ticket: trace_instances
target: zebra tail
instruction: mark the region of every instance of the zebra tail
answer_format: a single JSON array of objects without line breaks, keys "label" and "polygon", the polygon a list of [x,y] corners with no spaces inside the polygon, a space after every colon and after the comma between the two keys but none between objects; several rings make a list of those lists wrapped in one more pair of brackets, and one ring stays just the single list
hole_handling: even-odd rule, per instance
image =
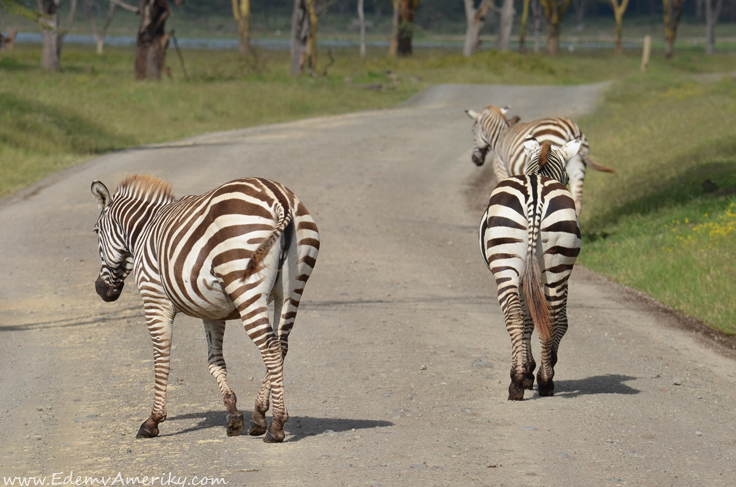
[{"label": "zebra tail", "polygon": [[[552,324],[550,307],[544,293],[540,269],[536,256],[536,250],[538,235],[537,215],[533,214],[531,220],[531,224],[529,227],[530,239],[524,264],[524,270],[522,280],[522,287],[525,301],[533,322],[542,340],[546,342],[550,339],[552,331]],[[534,212],[539,213],[540,209],[535,208]]]},{"label": "zebra tail", "polygon": [[279,215],[276,227],[270,236],[259,245],[245,270],[245,276],[246,278],[254,273],[260,272],[263,268],[262,261],[268,253],[273,245],[277,242],[287,227],[291,224],[293,217],[292,212],[288,209],[284,208],[281,204],[278,204],[277,211]]},{"label": "zebra tail", "polygon": [[594,170],[602,172],[613,173],[615,172],[615,170],[606,166],[601,165],[596,163],[587,155],[579,154],[588,168],[589,167]]}]

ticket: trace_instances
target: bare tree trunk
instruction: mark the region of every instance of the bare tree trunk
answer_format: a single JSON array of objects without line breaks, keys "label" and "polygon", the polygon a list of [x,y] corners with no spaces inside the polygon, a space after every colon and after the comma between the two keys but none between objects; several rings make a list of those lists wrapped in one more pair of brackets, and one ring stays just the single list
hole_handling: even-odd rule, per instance
[{"label": "bare tree trunk", "polygon": [[108,29],[111,24],[115,14],[117,5],[113,2],[109,2],[107,15],[102,29],[98,31],[96,20],[95,8],[101,10],[97,4],[92,2],[92,0],[85,0],[85,6],[90,22],[93,36],[96,42],[96,51],[98,55],[103,54],[105,37]]},{"label": "bare tree trunk", "polygon": [[316,72],[317,66],[317,37],[318,15],[315,9],[315,4],[316,0],[306,0],[306,2],[309,24],[309,35],[307,43],[307,53],[309,64],[308,68],[312,73]]},{"label": "bare tree trunk", "polygon": [[574,0],[575,11],[576,17],[576,29],[579,33],[583,31],[583,25],[585,5],[585,0]]},{"label": "bare tree trunk", "polygon": [[140,7],[141,21],[137,38],[135,61],[135,75],[137,80],[160,80],[162,70],[165,69],[164,65],[166,52],[168,45],[169,37],[165,32],[165,23],[170,13],[170,8],[167,0],[140,0]]},{"label": "bare tree trunk", "polygon": [[622,24],[623,16],[628,6],[629,0],[621,0],[621,4],[618,0],[610,0],[612,7],[614,11],[615,25],[616,53],[619,55],[623,54],[622,35]]},{"label": "bare tree trunk", "polygon": [[565,14],[571,3],[571,0],[541,0],[547,22],[547,53],[551,55],[556,55],[559,51],[559,40],[560,24]]},{"label": "bare tree trunk", "polygon": [[706,54],[710,55],[714,53],[715,35],[714,27],[717,22],[721,12],[723,4],[723,0],[704,0],[705,4],[706,32]]},{"label": "bare tree trunk", "polygon": [[239,42],[239,51],[245,58],[249,58],[252,55],[250,43],[250,26],[251,4],[250,0],[232,0],[232,5],[233,15],[238,24]]},{"label": "bare tree trunk", "polygon": [[485,16],[487,12],[493,5],[492,0],[483,0],[479,5],[477,9],[474,8],[473,0],[464,0],[467,24],[466,35],[463,50],[464,56],[469,57],[479,50],[480,46],[480,41],[479,36],[485,22]]},{"label": "bare tree trunk", "polygon": [[696,13],[695,15],[696,19],[702,19],[703,17],[703,6],[704,0],[695,0],[696,2]]},{"label": "bare tree trunk", "polygon": [[59,14],[60,0],[37,0],[39,12],[45,16],[39,21],[43,25],[42,34],[43,42],[41,64],[41,69],[48,71],[60,71],[60,55]]},{"label": "bare tree trunk", "polygon": [[76,12],[77,4],[77,0],[72,0],[70,6],[70,13],[67,22],[66,30],[61,28],[59,15],[60,5],[60,0],[37,0],[38,11],[46,17],[38,20],[42,27],[42,37],[43,43],[41,65],[41,69],[48,71],[61,71],[60,61],[61,51],[63,41],[66,31],[70,30],[72,26]]},{"label": "bare tree trunk", "polygon": [[514,0],[503,0],[500,12],[499,27],[497,43],[497,49],[501,51],[509,51],[511,34],[515,12],[513,4],[514,4]]},{"label": "bare tree trunk", "polygon": [[663,0],[663,11],[665,27],[666,43],[666,59],[672,59],[673,53],[674,43],[682,11],[683,0]]},{"label": "bare tree trunk", "polygon": [[411,55],[413,50],[412,44],[414,25],[414,20],[418,4],[418,0],[392,0],[392,4],[394,8],[394,29],[392,39],[392,43],[389,50],[390,55],[396,55],[407,56]]},{"label": "bare tree trunk", "polygon": [[519,46],[519,52],[523,54],[526,52],[526,34],[530,1],[531,0],[523,0],[523,7],[521,21],[520,29]]},{"label": "bare tree trunk", "polygon": [[291,76],[298,76],[304,72],[305,59],[309,34],[309,18],[306,4],[306,0],[294,0],[294,8],[292,18],[291,47]]},{"label": "bare tree trunk", "polygon": [[534,53],[538,53],[541,49],[541,32],[543,15],[540,0],[531,0],[531,5],[533,13],[534,35]]},{"label": "bare tree trunk", "polygon": [[394,57],[396,56],[398,48],[398,34],[399,30],[400,8],[400,0],[390,0],[393,8],[392,23],[392,35],[390,40],[389,51],[389,56]]},{"label": "bare tree trunk", "polygon": [[358,0],[357,8],[359,21],[360,31],[360,55],[363,60],[366,56],[365,33],[365,27],[364,4],[364,0]]}]

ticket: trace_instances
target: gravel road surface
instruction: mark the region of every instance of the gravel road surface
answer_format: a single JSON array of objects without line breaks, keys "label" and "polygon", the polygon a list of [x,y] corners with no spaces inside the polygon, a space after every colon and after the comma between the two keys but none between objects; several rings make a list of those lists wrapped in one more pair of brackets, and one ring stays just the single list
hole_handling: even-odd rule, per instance
[{"label": "gravel road surface", "polygon": [[[495,285],[477,250],[477,224],[493,183],[491,167],[477,168],[471,163],[471,122],[461,109],[508,104],[525,120],[548,115],[579,116],[591,110],[605,85],[571,87],[436,86],[396,109],[358,113],[200,136],[186,141],[113,153],[57,175],[0,202],[0,477],[38,476],[61,483],[68,475],[100,478],[159,476],[202,486],[202,478],[222,478],[231,486],[607,486],[736,486],[736,364],[732,356],[676,325],[676,318],[578,266],[572,276],[569,307],[570,328],[561,345],[554,398],[541,398],[531,390],[523,402],[507,402],[511,346],[495,296]],[[153,383],[152,350],[136,288],[131,282],[117,303],[103,304],[93,289],[99,266],[93,226],[99,210],[88,188],[98,178],[111,187],[131,173],[149,173],[172,182],[176,196],[201,193],[231,179],[258,175],[283,182],[305,202],[319,225],[324,245],[305,293],[285,364],[286,402],[291,417],[284,444],[265,444],[260,437],[226,437],[225,412],[215,380],[208,374],[202,322],[180,315],[176,321],[166,420],[157,439],[135,440],[135,434],[152,407]],[[239,322],[229,322],[224,343],[231,381],[242,409],[249,412],[266,369]],[[591,173],[590,178],[616,177]]]}]

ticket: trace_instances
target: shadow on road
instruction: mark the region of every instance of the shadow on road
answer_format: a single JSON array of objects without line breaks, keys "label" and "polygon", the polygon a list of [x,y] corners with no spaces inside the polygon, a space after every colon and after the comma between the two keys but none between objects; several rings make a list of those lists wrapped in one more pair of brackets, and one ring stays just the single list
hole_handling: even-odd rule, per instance
[{"label": "shadow on road", "polygon": [[595,376],[577,380],[555,380],[555,394],[564,397],[576,397],[580,395],[603,394],[638,394],[640,391],[623,383],[627,381],[636,380],[636,377],[613,374]]},{"label": "shadow on road", "polygon": [[[286,442],[295,442],[307,437],[323,434],[330,434],[344,431],[393,426],[390,421],[352,419],[320,418],[295,416],[290,418],[285,427],[287,435]],[[226,413],[224,409],[197,413],[179,415],[167,418],[166,423],[184,420],[190,421],[199,420],[198,424],[185,429],[167,434],[161,436],[174,436],[209,428],[226,428]],[[243,411],[246,422],[246,428],[242,434],[246,435],[251,411]],[[272,418],[268,417],[269,424]]]}]

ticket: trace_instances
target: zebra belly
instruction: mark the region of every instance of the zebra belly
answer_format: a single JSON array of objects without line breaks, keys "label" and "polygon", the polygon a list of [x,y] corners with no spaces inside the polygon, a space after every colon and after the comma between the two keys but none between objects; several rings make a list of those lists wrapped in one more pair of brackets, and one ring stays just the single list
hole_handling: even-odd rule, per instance
[{"label": "zebra belly", "polygon": [[168,297],[182,313],[195,317],[208,320],[223,320],[240,318],[235,305],[230,297],[225,291],[219,279],[212,273],[201,273],[193,280],[187,276],[172,282],[164,282],[164,288]]}]

